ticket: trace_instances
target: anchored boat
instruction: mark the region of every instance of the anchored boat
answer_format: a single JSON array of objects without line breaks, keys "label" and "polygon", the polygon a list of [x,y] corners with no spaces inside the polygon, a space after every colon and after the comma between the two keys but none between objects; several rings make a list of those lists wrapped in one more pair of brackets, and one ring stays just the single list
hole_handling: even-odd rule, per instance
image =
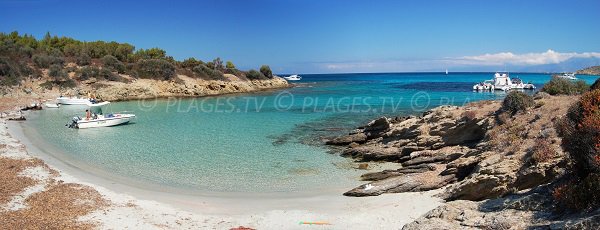
[{"label": "anchored boat", "polygon": [[296,74],[292,75],[286,77],[282,77],[286,80],[291,81],[298,81],[302,79],[302,77],[301,77]]},{"label": "anchored boat", "polygon": [[86,105],[94,103],[96,101],[93,99],[88,98],[72,97],[67,97],[61,96],[57,98],[56,97],[57,104],[68,105]]},{"label": "anchored boat", "polygon": [[89,108],[89,113],[86,114],[84,118],[78,116],[73,118],[70,124],[66,125],[71,128],[76,128],[83,129],[88,128],[107,127],[125,124],[129,123],[133,119],[135,118],[135,114],[123,112],[119,113],[110,113],[105,115],[102,111],[102,107],[109,104],[111,102],[103,102],[95,104],[88,104]]},{"label": "anchored boat", "polygon": [[563,73],[562,75],[558,75],[558,77],[567,79],[572,80],[579,80],[575,77],[575,73]]},{"label": "anchored boat", "polygon": [[533,84],[529,83],[523,83],[522,79],[516,78],[511,79],[508,73],[501,73],[495,72],[494,79],[485,81],[474,85],[472,90],[481,91],[488,91],[501,90],[505,91],[513,89],[530,89],[532,90],[536,88]]}]

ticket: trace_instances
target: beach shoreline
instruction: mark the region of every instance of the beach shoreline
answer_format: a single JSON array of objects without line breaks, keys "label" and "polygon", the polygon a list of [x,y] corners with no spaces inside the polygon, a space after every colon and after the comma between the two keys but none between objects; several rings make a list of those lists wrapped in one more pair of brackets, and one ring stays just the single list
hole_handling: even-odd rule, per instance
[{"label": "beach shoreline", "polygon": [[[239,225],[263,229],[292,228],[299,227],[298,221],[329,221],[334,229],[352,228],[357,229],[368,229],[374,222],[385,228],[396,229],[436,207],[440,204],[440,199],[431,197],[437,192],[396,194],[369,198],[354,198],[342,196],[341,191],[318,195],[291,197],[273,197],[267,194],[263,199],[248,197],[218,197],[178,194],[167,191],[150,191],[99,177],[47,155],[40,150],[22,133],[21,124],[11,121],[2,120],[2,129],[8,130],[6,138],[13,139],[24,146],[22,154],[42,159],[49,167],[57,171],[59,175],[56,179],[66,183],[81,184],[99,192],[111,206],[100,208],[83,217],[79,217],[80,221],[91,222],[101,228],[109,228],[115,221],[111,215],[129,216],[122,224],[133,226],[150,226],[163,225],[173,227],[187,226],[221,228],[228,229]],[[169,215],[177,222],[152,218],[161,215]],[[353,218],[357,215],[361,215],[361,219]],[[169,225],[176,222],[184,224]]]}]

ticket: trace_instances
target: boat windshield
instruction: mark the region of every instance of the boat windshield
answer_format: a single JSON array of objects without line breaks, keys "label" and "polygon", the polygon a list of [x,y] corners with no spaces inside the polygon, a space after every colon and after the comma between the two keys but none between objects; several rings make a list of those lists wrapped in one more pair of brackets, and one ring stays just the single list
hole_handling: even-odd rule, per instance
[{"label": "boat windshield", "polygon": [[102,110],[100,106],[92,106],[94,107],[90,107],[90,112],[96,114],[101,115],[103,114]]}]

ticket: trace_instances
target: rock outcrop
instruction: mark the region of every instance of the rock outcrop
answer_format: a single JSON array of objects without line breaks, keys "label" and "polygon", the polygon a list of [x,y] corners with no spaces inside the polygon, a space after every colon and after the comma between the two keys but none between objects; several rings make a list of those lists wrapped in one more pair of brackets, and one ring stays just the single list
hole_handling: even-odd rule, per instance
[{"label": "rock outcrop", "polygon": [[589,213],[572,214],[556,212],[553,208],[550,190],[547,186],[541,186],[533,190],[527,192],[510,195],[500,198],[477,202],[464,200],[452,201],[438,207],[432,210],[411,223],[404,226],[402,230],[425,229],[596,229],[600,228],[600,209]]},{"label": "rock outcrop", "polygon": [[[461,107],[449,106],[439,107],[427,112],[420,117],[380,118],[346,136],[332,139],[328,144],[346,145],[341,154],[360,162],[385,161],[398,163],[398,169],[364,174],[360,179],[368,182],[343,194],[347,196],[375,196],[385,193],[416,192],[442,188],[438,196],[445,199],[446,203],[432,210],[415,221],[404,226],[405,230],[422,229],[600,229],[600,210],[572,213],[557,210],[552,193],[556,180],[566,174],[567,162],[565,155],[559,145],[561,141],[554,128],[554,121],[564,115],[574,100],[573,96],[554,96],[540,94],[535,97],[536,106],[523,113],[508,117],[500,111],[500,102],[478,102]],[[378,127],[374,133],[372,128],[374,124]]]},{"label": "rock outcrop", "polygon": [[[487,101],[474,103],[462,107],[452,106],[441,106],[425,113],[420,117],[379,118],[345,136],[333,138],[326,144],[346,146],[340,155],[353,158],[358,162],[385,161],[398,163],[398,169],[365,174],[360,178],[368,182],[343,194],[349,196],[372,196],[384,193],[412,192],[423,191],[447,187],[439,196],[447,200],[470,200],[477,201],[504,196],[511,193],[547,183],[564,174],[565,163],[553,123],[554,119],[563,115],[573,100],[566,97],[553,97],[549,96],[536,98],[538,106],[527,113],[505,118],[499,115],[500,102]],[[535,162],[533,155],[540,154],[536,147],[536,139],[546,139],[552,154],[542,162]]]},{"label": "rock outcrop", "polygon": [[82,91],[94,92],[96,96],[104,100],[113,101],[154,98],[175,97],[191,97],[217,95],[233,93],[238,93],[251,92],[269,89],[285,88],[289,86],[286,80],[278,77],[267,80],[253,80],[245,81],[241,80],[235,81],[209,81],[198,79],[194,79],[180,74],[178,77],[184,81],[178,83],[171,81],[161,81],[145,79],[137,79],[130,83],[112,82],[108,82],[108,86],[96,89],[91,89],[92,85],[82,87]]}]

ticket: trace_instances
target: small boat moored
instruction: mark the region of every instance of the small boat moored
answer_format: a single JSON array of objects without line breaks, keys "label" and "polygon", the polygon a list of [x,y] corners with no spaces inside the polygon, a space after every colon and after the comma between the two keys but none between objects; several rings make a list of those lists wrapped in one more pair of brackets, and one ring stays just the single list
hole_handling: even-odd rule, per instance
[{"label": "small boat moored", "polygon": [[60,104],[50,103],[46,103],[44,104],[46,108],[59,108],[60,106]]},{"label": "small boat moored", "polygon": [[575,73],[564,73],[561,75],[555,75],[561,78],[563,78],[571,80],[579,80],[575,77]]},{"label": "small boat moored", "polygon": [[67,97],[61,96],[57,98],[56,97],[57,104],[70,105],[87,105],[95,103],[95,101],[97,100],[88,98],[72,97]]},{"label": "small boat moored", "polygon": [[282,77],[286,80],[289,81],[298,81],[302,79],[302,77],[301,77],[296,74],[292,75],[286,77]]},{"label": "small boat moored", "polygon": [[108,102],[103,102],[96,104],[90,104],[89,114],[87,114],[84,118],[77,116],[72,119],[71,123],[66,125],[70,128],[74,128],[83,129],[88,128],[107,127],[119,125],[128,123],[135,118],[135,114],[122,112],[120,113],[112,113],[104,115],[102,111],[101,107],[110,103]]},{"label": "small boat moored", "polygon": [[494,75],[494,79],[485,81],[474,85],[472,90],[481,91],[488,91],[501,90],[505,91],[513,89],[527,89],[532,90],[536,88],[534,84],[528,83],[523,83],[522,79],[516,78],[511,79],[508,73],[502,73],[496,72]]}]

